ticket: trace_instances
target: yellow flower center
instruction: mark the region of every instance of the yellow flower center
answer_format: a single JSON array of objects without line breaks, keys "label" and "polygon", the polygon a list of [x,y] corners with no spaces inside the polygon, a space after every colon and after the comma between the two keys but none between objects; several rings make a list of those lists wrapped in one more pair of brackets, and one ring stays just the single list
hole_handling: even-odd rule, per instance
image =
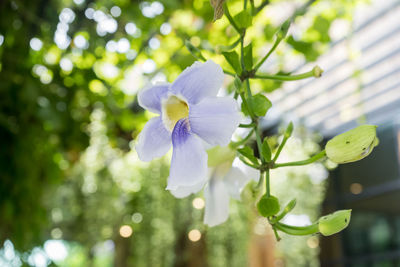
[{"label": "yellow flower center", "polygon": [[162,118],[164,123],[167,128],[171,131],[174,129],[175,125],[179,120],[183,118],[188,117],[189,113],[189,108],[187,103],[183,100],[177,97],[177,96],[172,95],[162,102]]}]

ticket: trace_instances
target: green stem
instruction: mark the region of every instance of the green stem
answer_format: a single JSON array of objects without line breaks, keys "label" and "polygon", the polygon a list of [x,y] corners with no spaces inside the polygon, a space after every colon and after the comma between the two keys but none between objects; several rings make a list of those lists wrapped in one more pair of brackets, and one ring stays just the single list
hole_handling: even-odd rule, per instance
[{"label": "green stem", "polygon": [[256,138],[257,147],[259,152],[259,156],[261,160],[262,164],[266,163],[265,162],[265,159],[263,157],[261,152],[262,150],[262,144],[261,137],[258,126],[258,123],[255,123],[254,130],[255,130]]},{"label": "green stem", "polygon": [[292,226],[277,222],[277,223],[273,225],[277,229],[288,234],[293,235],[309,235],[314,234],[319,232],[318,225],[318,223],[315,223],[311,225],[307,226]]},{"label": "green stem", "polygon": [[260,166],[250,163],[242,156],[239,156],[239,159],[246,165],[251,167],[255,169],[260,169]]},{"label": "green stem", "polygon": [[309,159],[301,161],[292,162],[284,163],[278,163],[273,165],[272,168],[286,167],[289,166],[297,166],[306,165],[314,162],[324,157],[325,157],[326,153],[325,150],[322,150],[322,151],[315,155]]},{"label": "green stem", "polygon": [[254,71],[254,74],[261,66],[268,58],[271,54],[277,47],[281,41],[282,40],[281,38],[277,38],[275,41],[275,42],[272,47],[268,52],[255,67],[253,71]]},{"label": "green stem", "polygon": [[272,226],[272,228],[273,230],[277,241],[280,241],[281,239],[279,235],[275,226]]},{"label": "green stem", "polygon": [[241,39],[240,43],[241,47],[240,46],[241,50],[240,48],[241,56],[241,63],[242,73],[245,69],[244,58],[244,38],[246,33],[246,29],[244,29],[241,35]]},{"label": "green stem", "polygon": [[251,124],[239,124],[239,127],[244,128],[252,128],[256,125],[253,123],[249,123]]},{"label": "green stem", "polygon": [[235,74],[231,72],[224,70],[223,71],[224,73],[231,76],[235,77]]},{"label": "green stem", "polygon": [[254,15],[255,9],[254,0],[250,0],[251,8],[251,14]]},{"label": "green stem", "polygon": [[249,113],[251,118],[253,118],[253,115],[252,110],[249,109],[249,104],[248,106],[247,100],[245,96],[243,91],[241,92],[239,92],[239,94],[243,102],[243,104],[246,110],[248,110]]},{"label": "green stem", "polygon": [[254,14],[253,12],[253,16],[259,13],[263,8],[269,4],[269,0],[267,0],[265,1],[258,6],[255,12]]},{"label": "green stem", "polygon": [[266,171],[266,196],[269,197],[270,197],[271,193],[270,192],[270,173],[268,168]]},{"label": "green stem", "polygon": [[254,129],[252,129],[247,136],[243,139],[237,142],[231,142],[230,146],[233,148],[236,148],[244,144],[250,139],[254,132]]},{"label": "green stem", "polygon": [[241,32],[239,28],[236,24],[231,15],[228,8],[227,4],[225,2],[224,7],[225,14],[227,18],[230,23],[239,34],[241,34]]},{"label": "green stem", "polygon": [[246,79],[246,89],[247,97],[252,97],[252,92],[251,92],[249,79]]},{"label": "green stem", "polygon": [[226,46],[220,46],[219,49],[221,51],[228,51],[233,49],[240,43],[241,37],[240,37],[230,45]]},{"label": "green stem", "polygon": [[283,75],[277,75],[261,74],[257,74],[253,77],[251,78],[260,79],[266,79],[282,81],[294,81],[308,78],[313,77],[315,77],[314,71],[313,70],[308,72],[296,75],[289,76]]}]

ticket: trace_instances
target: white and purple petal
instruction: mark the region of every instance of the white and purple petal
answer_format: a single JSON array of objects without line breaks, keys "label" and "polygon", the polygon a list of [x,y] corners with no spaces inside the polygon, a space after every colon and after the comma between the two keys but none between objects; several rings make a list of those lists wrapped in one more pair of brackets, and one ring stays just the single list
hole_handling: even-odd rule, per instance
[{"label": "white and purple petal", "polygon": [[174,196],[177,198],[183,198],[188,196],[191,194],[199,192],[203,188],[207,181],[206,179],[202,179],[197,184],[190,186],[180,186],[173,190],[174,189],[169,189],[169,190],[173,196]]},{"label": "white and purple petal", "polygon": [[229,171],[224,178],[224,181],[228,189],[230,196],[235,199],[240,200],[240,195],[243,189],[251,179],[252,180],[257,182],[259,178],[259,173],[257,170],[250,167],[246,165],[237,158],[232,162],[232,167]]},{"label": "white and purple petal", "polygon": [[183,187],[190,188],[191,193],[195,193],[192,189],[194,188],[199,191],[201,188],[195,187],[202,183],[204,184],[207,178],[207,154],[202,143],[201,139],[191,132],[189,122],[187,118],[183,118],[177,122],[172,133],[173,153],[171,162],[170,173],[168,180],[167,190],[175,191]]},{"label": "white and purple petal", "polygon": [[161,101],[162,99],[167,97],[168,91],[170,84],[157,84],[145,88],[138,93],[138,102],[140,106],[152,112],[159,114],[161,114]]},{"label": "white and purple petal", "polygon": [[241,192],[244,187],[250,180],[250,178],[243,173],[239,168],[233,167],[232,167],[226,176],[225,175],[224,181],[228,189],[228,191],[231,197],[237,200],[240,200],[240,196]]},{"label": "white and purple petal", "polygon": [[192,65],[184,70],[172,84],[170,88],[171,92],[176,95],[181,95],[187,100],[189,104],[195,104],[199,102],[206,97],[212,97],[216,96],[223,83],[224,76],[222,68],[211,60],[209,60],[204,63],[197,62]]},{"label": "white and purple petal", "polygon": [[227,146],[230,141],[233,133],[238,126],[240,121],[240,115],[237,109],[237,103],[232,97],[210,97],[204,99],[199,103],[195,105],[191,105],[189,109],[189,119],[192,131],[211,145]]},{"label": "white and purple petal", "polygon": [[150,161],[155,158],[160,157],[167,153],[171,146],[171,135],[168,131],[164,126],[162,121],[160,117],[154,117],[148,121],[139,135],[137,144],[136,145],[136,150],[140,159],[143,161]]},{"label": "white and purple petal", "polygon": [[210,226],[215,226],[224,222],[228,219],[229,215],[229,205],[230,197],[227,189],[225,184],[221,178],[217,177],[212,177],[207,185],[204,190],[205,202],[205,208],[204,223]]}]

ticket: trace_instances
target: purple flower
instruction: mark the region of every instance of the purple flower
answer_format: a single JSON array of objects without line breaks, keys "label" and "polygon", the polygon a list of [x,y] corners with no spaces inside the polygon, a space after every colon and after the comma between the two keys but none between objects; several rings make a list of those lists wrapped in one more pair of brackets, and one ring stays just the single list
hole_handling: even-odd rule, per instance
[{"label": "purple flower", "polygon": [[209,147],[218,145],[225,146],[229,143],[232,135],[239,123],[240,118],[235,100],[229,97],[216,97],[218,91],[222,85],[224,76],[223,72],[220,66],[210,60],[204,63],[197,62],[187,69],[171,84],[155,85],[139,92],[138,97],[139,104],[144,108],[160,115],[148,121],[138,138],[136,149],[140,159],[144,161],[150,161],[156,157],[160,157],[169,151],[172,142],[173,152],[167,188],[175,196],[181,198],[201,190],[207,181],[207,156],[205,145]]}]

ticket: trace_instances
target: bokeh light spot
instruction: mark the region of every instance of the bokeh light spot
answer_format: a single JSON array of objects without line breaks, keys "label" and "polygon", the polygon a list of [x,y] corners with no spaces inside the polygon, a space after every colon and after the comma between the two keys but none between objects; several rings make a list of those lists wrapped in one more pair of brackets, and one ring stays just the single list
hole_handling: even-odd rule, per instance
[{"label": "bokeh light spot", "polygon": [[77,35],[74,39],[74,43],[77,48],[84,49],[88,48],[89,45],[88,42],[84,36],[79,34],[80,35]]},{"label": "bokeh light spot", "polygon": [[350,191],[351,193],[356,195],[362,193],[363,189],[363,186],[359,183],[352,183],[350,186]]},{"label": "bokeh light spot", "polygon": [[197,209],[203,209],[205,205],[205,203],[203,199],[201,198],[195,198],[192,203],[193,207]]},{"label": "bokeh light spot", "polygon": [[195,229],[192,230],[188,233],[188,237],[190,241],[195,242],[199,241],[201,238],[201,232],[199,230]]},{"label": "bokeh light spot", "polygon": [[308,247],[314,249],[312,248],[317,248],[319,245],[319,241],[318,237],[313,236],[307,239],[307,245]]},{"label": "bokeh light spot", "polygon": [[112,16],[117,17],[119,17],[121,15],[121,11],[120,7],[116,6],[113,6],[110,11]]},{"label": "bokeh light spot", "polygon": [[37,51],[41,50],[42,46],[43,46],[43,42],[39,39],[35,37],[30,40],[30,46],[33,50]]},{"label": "bokeh light spot", "polygon": [[160,32],[164,35],[168,35],[171,32],[172,28],[170,24],[166,22],[167,23],[163,23],[160,28]]},{"label": "bokeh light spot", "polygon": [[131,218],[134,223],[140,223],[142,221],[143,217],[141,213],[136,212],[136,214],[135,212],[132,216],[132,218]]},{"label": "bokeh light spot", "polygon": [[53,261],[61,261],[65,259],[67,257],[68,253],[67,249],[63,242],[60,240],[47,240],[44,244],[44,249],[48,257]]},{"label": "bokeh light spot", "polygon": [[144,74],[145,73],[151,73],[155,71],[156,67],[156,65],[154,61],[150,59],[147,59],[143,64],[142,66]]},{"label": "bokeh light spot", "polygon": [[128,225],[124,225],[120,227],[119,232],[122,237],[127,238],[131,236],[133,232],[131,227]]},{"label": "bokeh light spot", "polygon": [[67,58],[62,58],[59,63],[62,70],[67,71],[65,72],[70,72],[73,68],[73,64],[71,60]]}]

